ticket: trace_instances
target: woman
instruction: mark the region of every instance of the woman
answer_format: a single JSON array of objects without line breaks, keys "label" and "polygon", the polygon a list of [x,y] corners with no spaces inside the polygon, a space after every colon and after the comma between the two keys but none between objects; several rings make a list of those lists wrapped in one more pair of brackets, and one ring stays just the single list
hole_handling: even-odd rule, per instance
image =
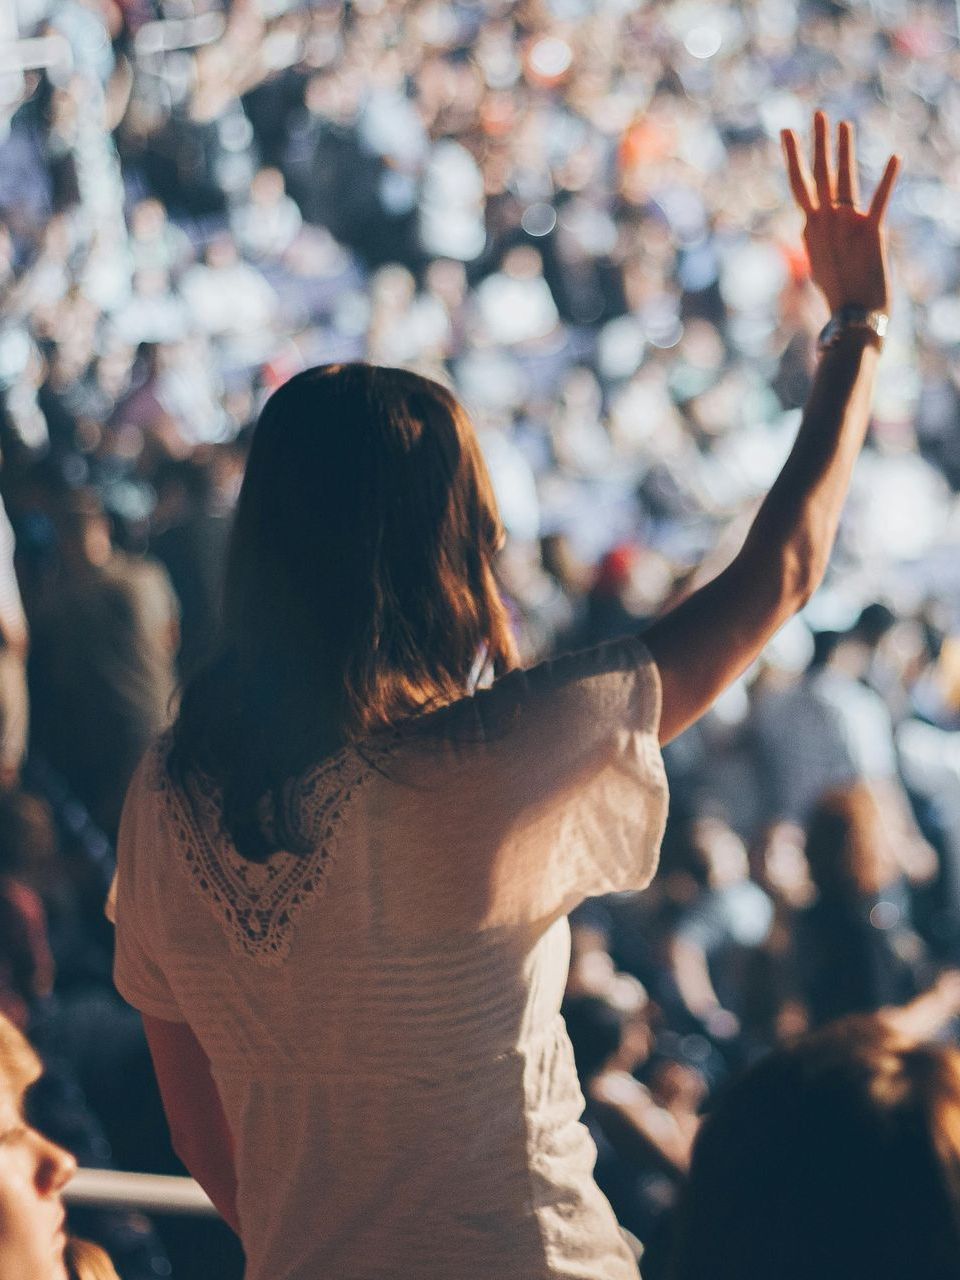
[{"label": "woman", "polygon": [[[791,183],[804,212],[812,270],[835,316],[796,447],[733,564],[644,635],[520,672],[492,568],[503,535],[475,437],[464,412],[445,389],[407,372],[354,365],[310,370],[283,386],[266,405],[254,436],[227,568],[223,644],[211,666],[187,688],[173,738],[147,757],[129,790],[119,848],[116,981],[123,995],[142,1010],[175,1141],[185,1162],[244,1241],[250,1280],[370,1280],[374,1277],[635,1280],[637,1268],[591,1175],[594,1149],[578,1120],[583,1104],[559,1010],[568,958],[567,913],[586,896],[645,885],[654,873],[667,803],[659,747],[698,717],[815,589],[826,563],[851,471],[863,440],[887,297],[881,223],[898,167],[892,158],[867,213],[856,211],[851,129],[841,125],[839,163],[833,174],[826,118],[817,117],[812,186],[792,134],[785,139]],[[471,697],[479,670],[498,678]]]},{"label": "woman", "polygon": [[950,1047],[916,1044],[879,1018],[848,1018],[766,1058],[730,1089],[704,1124],[694,1148],[691,1172],[678,1222],[676,1252],[669,1280],[864,1280],[953,1280],[960,1272],[960,1053]]},{"label": "woman", "polygon": [[76,1161],[67,1151],[48,1140],[26,1122],[23,1111],[24,1094],[41,1074],[40,1060],[17,1028],[0,1014],[0,1280],[67,1280],[65,1218],[61,1194],[76,1169]]}]

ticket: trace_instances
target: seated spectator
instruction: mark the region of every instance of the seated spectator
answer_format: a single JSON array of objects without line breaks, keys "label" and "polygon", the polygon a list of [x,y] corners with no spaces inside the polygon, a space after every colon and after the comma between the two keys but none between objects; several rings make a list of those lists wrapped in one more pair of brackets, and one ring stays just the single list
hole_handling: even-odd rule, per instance
[{"label": "seated spectator", "polygon": [[752,1047],[766,1048],[791,1041],[809,1029],[808,1011],[800,989],[795,942],[798,918],[814,901],[816,893],[805,854],[805,830],[796,823],[775,823],[759,834],[750,851],[752,877],[768,895],[773,905],[773,922],[765,941],[751,952],[744,976],[743,1004],[744,1008],[743,1029]]},{"label": "seated spectator", "polygon": [[26,1030],[35,1003],[52,992],[54,964],[47,931],[46,913],[40,895],[24,880],[29,874],[31,824],[34,820],[37,801],[23,793],[13,792],[0,796],[0,1013],[21,1030]]},{"label": "seated spectator", "polygon": [[279,300],[273,289],[256,268],[240,259],[235,244],[229,236],[222,236],[210,242],[202,263],[194,264],[185,271],[181,283],[181,292],[189,307],[194,327],[200,332],[223,337],[257,334],[269,329],[274,319]]},{"label": "seated spectator", "polygon": [[252,259],[280,259],[294,242],[302,227],[302,216],[296,203],[286,192],[283,174],[275,168],[264,168],[255,175],[250,185],[248,202],[235,206],[231,214],[230,222],[238,247]]},{"label": "seated spectator", "polygon": [[139,201],[131,211],[129,221],[129,250],[136,269],[156,269],[172,273],[180,270],[192,259],[193,251],[189,238],[183,230],[169,220],[166,208],[156,197]]},{"label": "seated spectator", "polygon": [[[691,1147],[699,1120],[694,1116],[690,1125],[687,1102],[690,1095],[681,1088],[671,1093],[664,1063],[657,1070],[657,1086],[665,1085],[670,1096],[661,1098],[632,1074],[649,1060],[655,1041],[647,1016],[646,997],[640,984],[621,973],[607,996],[593,994],[568,996],[562,1008],[585,1100],[584,1121],[599,1152],[593,1176],[613,1207],[619,1223],[643,1242],[649,1239],[663,1210],[671,1204],[689,1164]],[[687,1077],[695,1077],[702,1089],[703,1079],[680,1064],[670,1064]]]},{"label": "seated spectator", "polygon": [[51,1143],[23,1120],[24,1093],[40,1077],[40,1062],[24,1038],[7,1019],[0,1017],[0,1280],[67,1280],[64,1250],[67,1242],[64,1229],[65,1213],[59,1195],[75,1169],[75,1160],[66,1150]]},{"label": "seated spectator", "polygon": [[733,830],[719,818],[703,818],[691,823],[683,841],[684,869],[696,884],[695,896],[680,908],[667,947],[667,963],[682,1002],[688,1012],[701,1021],[714,1036],[723,1039],[735,1036],[740,1026],[740,1010],[729,1008],[739,987],[741,961],[748,950],[764,943],[773,922],[773,905],[763,890],[750,879],[746,847]]},{"label": "seated spectator", "polygon": [[960,1273],[960,1055],[955,1048],[916,1044],[879,1019],[849,1019],[766,1058],[731,1088],[706,1120],[695,1145],[690,1176],[679,1217],[671,1280],[913,1280],[951,1280]]},{"label": "seated spectator", "polygon": [[755,707],[752,726],[758,748],[760,773],[769,788],[773,819],[808,821],[818,801],[832,788],[862,783],[869,787],[883,816],[884,826],[895,834],[895,859],[912,881],[923,883],[933,878],[937,869],[936,855],[919,831],[899,775],[891,712],[880,695],[865,682],[873,649],[869,643],[876,623],[868,612],[866,620],[843,633],[827,631],[816,634],[814,655],[806,674],[791,688],[762,698]]},{"label": "seated spectator", "polygon": [[862,784],[829,794],[817,807],[808,830],[806,853],[818,899],[798,917],[796,938],[799,978],[814,1027],[850,1013],[871,1013],[883,1008],[907,1006],[928,1011],[933,1025],[924,1024],[923,1033],[930,1034],[958,1011],[956,983],[950,976],[934,981],[933,965],[922,940],[911,927],[909,899],[872,790]]},{"label": "seated spectator", "polygon": [[81,490],[68,498],[59,512],[63,577],[59,590],[36,621],[31,678],[33,682],[36,744],[64,777],[108,837],[115,832],[126,785],[147,745],[167,723],[175,684],[174,660],[178,644],[178,607],[167,574],[157,563],[127,555],[112,546],[109,522],[95,494]]}]

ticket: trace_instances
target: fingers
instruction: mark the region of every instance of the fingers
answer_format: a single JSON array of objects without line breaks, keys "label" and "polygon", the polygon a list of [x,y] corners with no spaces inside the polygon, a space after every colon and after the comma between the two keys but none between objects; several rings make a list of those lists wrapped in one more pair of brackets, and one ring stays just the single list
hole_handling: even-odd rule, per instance
[{"label": "fingers", "polygon": [[786,129],[781,132],[789,183],[796,203],[805,215],[809,215],[814,211],[814,207],[805,165],[802,159],[795,133],[791,130]]},{"label": "fingers", "polygon": [[869,219],[878,222],[884,217],[896,180],[900,166],[900,158],[894,154],[889,160],[872,198],[868,212]]},{"label": "fingers", "polygon": [[822,208],[829,208],[834,200],[834,196],[831,169],[830,142],[827,118],[824,113],[818,111],[814,118],[814,139],[813,172],[818,204]]},{"label": "fingers", "polygon": [[[834,204],[856,206],[859,196],[853,128],[848,121],[841,122],[838,132],[838,164],[835,184],[832,166],[828,119],[823,112],[816,112],[814,119],[813,171],[812,183],[793,130],[783,130],[781,135],[791,191],[801,211],[808,216],[820,209],[830,209]],[[894,156],[889,160],[871,201],[867,216],[878,223],[885,215],[900,167],[900,157]]]},{"label": "fingers", "polygon": [[845,121],[839,125],[838,137],[837,204],[855,206],[858,200],[858,186],[852,125]]}]

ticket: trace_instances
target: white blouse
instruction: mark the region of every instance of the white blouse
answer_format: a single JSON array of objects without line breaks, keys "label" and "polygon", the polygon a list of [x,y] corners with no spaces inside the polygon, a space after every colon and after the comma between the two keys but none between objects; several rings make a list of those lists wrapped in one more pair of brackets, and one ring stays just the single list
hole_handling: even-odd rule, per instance
[{"label": "white blouse", "polygon": [[119,840],[116,983],[129,1002],[157,1018],[187,1022],[208,1056],[236,1146],[238,1209],[251,1280],[636,1280],[637,1268],[591,1175],[596,1151],[579,1119],[583,1103],[560,1011],[569,958],[568,912],[587,896],[646,886],[654,873],[666,815],[667,789],[658,743],[659,675],[640,640],[628,640],[508,675],[490,689],[361,747],[349,747],[303,776],[292,800],[312,832],[314,853],[304,858],[278,852],[263,866],[242,861],[222,832],[215,787],[175,788],[165,771],[163,742],[142,763],[128,793]]}]

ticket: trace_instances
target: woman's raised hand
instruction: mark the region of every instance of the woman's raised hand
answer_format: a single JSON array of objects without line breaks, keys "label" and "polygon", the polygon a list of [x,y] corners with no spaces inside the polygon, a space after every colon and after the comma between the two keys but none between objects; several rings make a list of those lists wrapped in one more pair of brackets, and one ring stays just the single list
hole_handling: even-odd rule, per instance
[{"label": "woman's raised hand", "polygon": [[852,125],[845,121],[839,125],[836,169],[832,161],[829,123],[824,113],[818,111],[814,118],[813,175],[811,179],[793,130],[783,130],[782,137],[791,192],[805,217],[804,238],[814,283],[821,289],[832,312],[850,304],[870,310],[888,311],[889,298],[883,221],[900,165],[899,157],[891,155],[867,210],[858,209],[857,174]]}]

